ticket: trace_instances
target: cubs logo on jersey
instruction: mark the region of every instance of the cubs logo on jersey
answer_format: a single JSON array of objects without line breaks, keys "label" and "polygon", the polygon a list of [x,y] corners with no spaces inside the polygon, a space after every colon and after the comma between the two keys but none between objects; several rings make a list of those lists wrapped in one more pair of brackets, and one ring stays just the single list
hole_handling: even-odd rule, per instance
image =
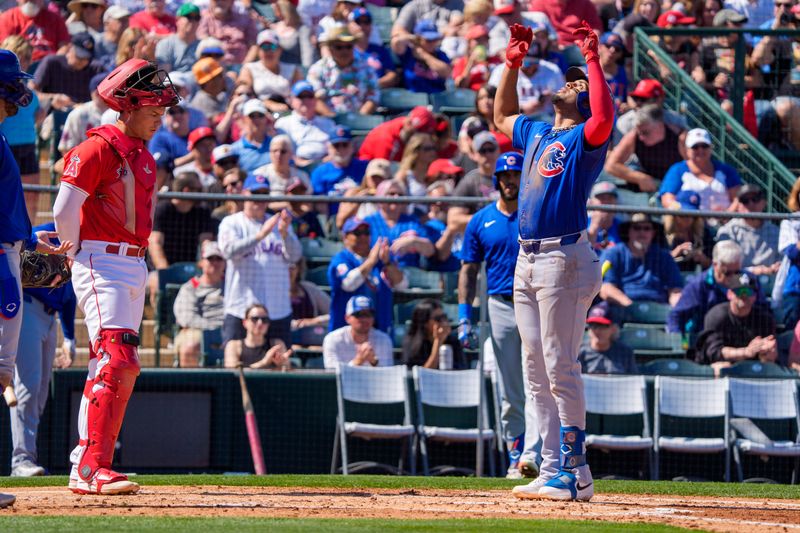
[{"label": "cubs logo on jersey", "polygon": [[538,162],[537,169],[540,175],[545,178],[551,178],[557,176],[563,172],[565,161],[567,155],[565,146],[560,141],[556,141],[545,148],[540,157]]}]

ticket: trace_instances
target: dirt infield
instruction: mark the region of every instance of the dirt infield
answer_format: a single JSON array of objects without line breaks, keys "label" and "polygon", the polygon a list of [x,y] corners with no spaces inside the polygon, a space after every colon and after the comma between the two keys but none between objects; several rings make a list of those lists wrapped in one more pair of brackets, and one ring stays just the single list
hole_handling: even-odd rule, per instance
[{"label": "dirt infield", "polygon": [[508,491],[486,491],[412,489],[408,490],[364,489],[355,490],[300,487],[295,488],[211,486],[146,486],[138,495],[111,497],[74,495],[61,488],[14,488],[18,500],[13,508],[0,512],[0,517],[6,514],[39,516],[87,515],[124,516],[217,516],[315,518],[394,518],[434,519],[467,518],[570,519],[657,523],[716,531],[800,531],[800,500],[782,500],[599,494],[589,503],[565,503],[515,500]]}]

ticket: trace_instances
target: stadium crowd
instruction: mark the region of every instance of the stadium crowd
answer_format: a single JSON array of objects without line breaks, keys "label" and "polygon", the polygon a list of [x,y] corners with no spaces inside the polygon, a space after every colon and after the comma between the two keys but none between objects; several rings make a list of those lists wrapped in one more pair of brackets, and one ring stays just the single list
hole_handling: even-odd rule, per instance
[{"label": "stadium crowd", "polygon": [[[800,12],[796,1],[549,0],[376,0],[178,1],[64,0],[5,0],[0,18],[0,47],[14,51],[33,77],[34,102],[2,124],[26,183],[39,183],[39,139],[59,138],[50,148],[64,154],[83,140],[87,130],[117,119],[97,95],[97,85],[112,68],[133,57],[156,61],[184,99],[169,111],[149,145],[161,191],[338,198],[334,202],[170,199],[158,201],[149,248],[151,304],[174,313],[176,362],[179,366],[217,365],[284,369],[305,364],[292,350],[316,346],[326,368],[338,363],[468,369],[476,345],[455,331],[455,287],[462,269],[462,246],[477,206],[446,203],[352,202],[352,198],[465,197],[496,201],[495,166],[501,155],[516,150],[493,122],[493,102],[512,23],[532,27],[535,39],[524,61],[517,88],[522,113],[552,120],[551,95],[563,85],[567,67],[584,63],[571,34],[584,19],[600,34],[600,58],[618,115],[604,174],[591,191],[590,205],[622,205],[635,196],[684,214],[660,218],[593,211],[587,232],[603,264],[604,280],[596,305],[591,309],[581,360],[585,373],[638,373],[636,352],[619,338],[631,321],[627,311],[645,301],[667,309],[663,329],[681,338],[686,357],[719,370],[748,358],[800,370],[800,222],[724,217],[726,213],[765,212],[767,195],[758,185],[743,183],[736,168],[715,156],[715,143],[708,131],[665,106],[665,88],[657,78],[634,80],[631,70],[634,27],[795,28]],[[766,36],[747,43],[745,125],[768,146],[800,150],[800,108],[796,99],[794,42]],[[715,38],[665,37],[660,45],[725,109],[732,112],[733,36]],[[172,294],[159,282],[159,273],[186,262],[197,262],[197,273]],[[204,352],[207,331],[220,332],[225,350],[216,360]],[[787,200],[789,211],[800,211],[800,179]],[[795,338],[787,350],[778,349],[782,331]],[[719,211],[716,220],[692,215],[696,210]]]}]

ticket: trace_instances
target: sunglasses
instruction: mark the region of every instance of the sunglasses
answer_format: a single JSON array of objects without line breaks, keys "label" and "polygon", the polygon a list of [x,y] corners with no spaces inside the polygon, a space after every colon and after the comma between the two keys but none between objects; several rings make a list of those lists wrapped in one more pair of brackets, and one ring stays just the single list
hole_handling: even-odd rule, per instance
[{"label": "sunglasses", "polygon": [[653,231],[653,228],[654,229],[652,225],[639,225],[633,224],[635,225],[631,225],[630,229],[633,231],[637,231],[646,232]]},{"label": "sunglasses", "polygon": [[333,50],[340,51],[353,50],[354,46],[353,44],[336,44],[331,47]]},{"label": "sunglasses", "polygon": [[497,147],[491,147],[487,148],[482,148],[477,152],[482,155],[486,155],[494,153],[497,151]]},{"label": "sunglasses", "polygon": [[299,99],[311,99],[315,97],[314,93],[307,92],[303,92],[296,96]]},{"label": "sunglasses", "polygon": [[776,8],[790,9],[793,7],[793,3],[789,2],[775,2],[774,4]]},{"label": "sunglasses", "polygon": [[742,271],[740,270],[732,270],[730,271],[724,270],[720,273],[726,278],[734,276],[736,276],[742,273]]},{"label": "sunglasses", "polygon": [[339,142],[333,143],[334,148],[338,149],[342,149],[347,148],[351,146],[351,143],[347,141],[343,141],[345,142]]},{"label": "sunglasses", "polygon": [[[235,158],[227,158],[229,159],[224,159],[216,162],[216,166],[217,165],[226,170],[232,168],[236,166],[238,162]],[[233,183],[241,183],[239,180]]]},{"label": "sunglasses", "polygon": [[264,324],[268,324],[270,321],[269,317],[263,315],[259,315],[257,316],[253,316],[249,317],[249,320],[254,323],[255,323],[259,322]]},{"label": "sunglasses", "polygon": [[255,112],[248,115],[249,118],[254,120],[258,120],[266,118],[265,114],[259,112]]},{"label": "sunglasses", "polygon": [[710,149],[710,145],[705,143],[698,143],[694,145],[691,148],[695,150],[704,149]]},{"label": "sunglasses", "polygon": [[372,20],[367,18],[360,18],[355,20],[356,24],[361,25],[359,26],[368,25],[372,23]]},{"label": "sunglasses", "polygon": [[82,3],[81,5],[80,3],[81,9],[85,9],[92,10],[99,9],[103,6],[97,5],[99,4],[86,3]]},{"label": "sunglasses", "polygon": [[358,319],[366,319],[373,318],[374,315],[372,311],[360,311],[358,312],[353,314],[352,316]]},{"label": "sunglasses", "polygon": [[749,195],[741,198],[740,197],[740,202],[745,205],[748,205],[757,203],[761,201],[762,199],[761,195]]},{"label": "sunglasses", "polygon": [[242,183],[241,180],[237,180],[235,181],[226,183],[224,186],[226,189],[229,188],[233,188],[241,186]]},{"label": "sunglasses", "polygon": [[282,155],[289,153],[289,152],[287,149],[283,148],[278,148],[276,149],[270,150],[270,153],[274,153]]},{"label": "sunglasses", "polygon": [[201,17],[197,15],[192,15],[190,16],[186,16],[185,18],[191,22],[199,22]]},{"label": "sunglasses", "polygon": [[588,323],[590,324],[587,324],[588,329],[605,329],[610,327],[610,324],[592,323]]},{"label": "sunglasses", "polygon": [[175,107],[170,107],[167,112],[168,115],[173,116],[180,115],[185,113],[185,111],[182,107],[174,106]]},{"label": "sunglasses", "polygon": [[359,236],[368,236],[372,233],[371,232],[369,228],[360,228],[350,232],[352,235]]},{"label": "sunglasses", "polygon": [[264,51],[275,51],[279,49],[280,48],[278,44],[274,43],[264,43],[260,45],[260,49]]},{"label": "sunglasses", "polygon": [[448,318],[446,314],[440,314],[432,316],[431,315],[431,320],[441,323],[444,322],[448,322]]},{"label": "sunglasses", "polygon": [[754,289],[748,286],[743,286],[732,290],[738,298],[747,298],[753,296],[755,293]]},{"label": "sunglasses", "polygon": [[208,258],[207,259],[207,260],[217,262],[221,262],[225,261],[225,259],[219,256],[212,256]]}]

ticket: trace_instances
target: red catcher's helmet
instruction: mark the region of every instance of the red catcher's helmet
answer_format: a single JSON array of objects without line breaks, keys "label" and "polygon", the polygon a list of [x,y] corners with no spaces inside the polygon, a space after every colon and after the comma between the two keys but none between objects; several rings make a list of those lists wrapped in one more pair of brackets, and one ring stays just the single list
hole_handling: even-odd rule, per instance
[{"label": "red catcher's helmet", "polygon": [[113,70],[98,86],[97,90],[99,95],[110,108],[120,112],[129,111],[147,106],[155,106],[170,107],[175,105],[181,100],[167,74],[163,69],[159,69],[156,63],[152,63],[142,59],[130,59]]}]

